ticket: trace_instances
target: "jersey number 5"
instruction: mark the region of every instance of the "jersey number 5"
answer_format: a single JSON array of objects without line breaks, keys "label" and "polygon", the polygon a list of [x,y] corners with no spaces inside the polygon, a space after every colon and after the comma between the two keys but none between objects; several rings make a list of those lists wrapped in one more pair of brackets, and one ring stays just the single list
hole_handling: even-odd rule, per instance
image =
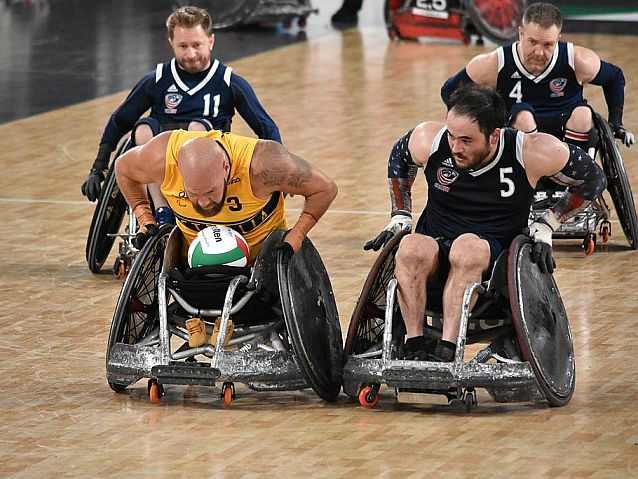
[{"label": "jersey number 5", "polygon": [[513,195],[515,191],[515,185],[513,181],[504,175],[513,173],[513,167],[507,167],[505,168],[500,168],[500,182],[505,185],[506,185],[507,189],[501,189],[500,192],[501,196],[505,198]]}]

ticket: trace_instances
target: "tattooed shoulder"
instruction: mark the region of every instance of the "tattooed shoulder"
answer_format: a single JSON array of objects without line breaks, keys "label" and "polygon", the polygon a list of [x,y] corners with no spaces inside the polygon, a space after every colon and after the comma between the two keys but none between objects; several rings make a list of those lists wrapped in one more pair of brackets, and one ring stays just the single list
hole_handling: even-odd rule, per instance
[{"label": "tattooed shoulder", "polygon": [[299,188],[304,186],[312,177],[312,167],[304,160],[298,156],[288,152],[281,144],[271,141],[260,142],[257,154],[260,156],[259,167],[254,169],[255,176],[259,178],[264,185],[272,187],[278,187],[283,189],[287,186],[293,188]]}]

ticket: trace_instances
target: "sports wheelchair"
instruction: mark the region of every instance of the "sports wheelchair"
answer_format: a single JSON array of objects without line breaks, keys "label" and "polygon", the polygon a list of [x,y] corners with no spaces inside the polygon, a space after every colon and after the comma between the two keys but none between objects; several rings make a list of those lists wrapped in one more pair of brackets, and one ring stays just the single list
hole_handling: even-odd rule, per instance
[{"label": "sports wheelchair", "polygon": [[[106,376],[112,390],[119,392],[142,378],[148,378],[148,391],[151,402],[158,403],[164,393],[164,384],[193,384],[213,386],[220,381],[222,402],[229,407],[235,396],[234,382],[240,382],[254,390],[296,390],[311,387],[325,401],[334,401],[340,392],[343,351],[341,331],[333,291],[321,258],[309,238],[305,239],[300,250],[289,259],[277,249],[285,234],[283,230],[275,230],[267,238],[253,267],[212,267],[186,268],[181,261],[182,233],[166,224],[139,252],[121,290],[111,325],[106,358]],[[205,319],[209,335],[215,318],[219,318],[219,333],[214,344],[190,347],[185,321],[193,316]],[[225,344],[230,319],[234,325],[231,339]]]},{"label": "sports wheelchair", "polygon": [[[384,383],[398,392],[441,394],[446,396],[449,404],[463,404],[468,412],[477,404],[476,388],[485,388],[496,402],[546,401],[553,406],[562,406],[570,401],[575,387],[575,365],[572,338],[564,306],[553,277],[540,271],[530,257],[532,241],[524,235],[518,236],[507,251],[502,252],[495,263],[489,281],[468,285],[463,298],[460,327],[455,358],[451,363],[402,360],[405,329],[396,297],[397,281],[394,277],[395,255],[405,231],[391,239],[378,256],[365,282],[351,319],[345,345],[345,364],[343,372],[343,390],[349,396],[358,399],[362,406],[372,408],[378,403],[380,386]],[[441,337],[442,315],[440,302],[429,294],[424,329],[426,340],[434,341]],[[469,360],[465,360],[466,344],[489,343]],[[479,294],[478,301],[470,312],[471,297],[475,291]]]},{"label": "sports wheelchair", "polygon": [[[107,174],[95,208],[87,238],[86,251],[86,259],[90,270],[94,273],[100,272],[110,253],[116,238],[120,237],[119,254],[113,266],[113,273],[119,279],[123,279],[130,268],[134,258],[138,251],[134,244],[134,240],[138,227],[136,218],[126,201],[117,184],[114,170],[115,160],[111,164]],[[128,138],[121,143],[115,154],[116,159],[126,152],[131,146],[131,139]],[[122,234],[120,230],[124,217],[128,212],[128,221]]]},{"label": "sports wheelchair", "polygon": [[[594,122],[598,136],[597,155],[607,178],[607,190],[615,208],[618,220],[628,241],[630,248],[634,250],[638,248],[638,219],[631,189],[622,158],[609,123],[599,114],[594,113]],[[598,235],[601,239],[604,246],[611,235],[610,208],[602,194],[593,201],[591,205],[582,212],[562,225],[554,232],[553,237],[557,239],[583,239],[582,246],[584,251],[587,255],[594,253]],[[530,222],[541,216],[545,210],[560,198],[562,191],[548,194],[540,190],[536,195],[530,216]]]}]

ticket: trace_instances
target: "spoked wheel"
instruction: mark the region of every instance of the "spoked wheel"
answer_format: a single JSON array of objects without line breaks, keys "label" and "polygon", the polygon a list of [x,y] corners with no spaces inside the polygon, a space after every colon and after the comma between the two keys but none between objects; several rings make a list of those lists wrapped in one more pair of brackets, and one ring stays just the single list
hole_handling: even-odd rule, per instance
[{"label": "spoked wheel", "polygon": [[498,44],[505,44],[513,42],[518,38],[518,28],[521,23],[524,11],[527,7],[527,0],[463,0],[463,5],[471,22],[479,33],[483,36]]},{"label": "spoked wheel", "polygon": [[401,240],[408,232],[400,232],[392,238],[380,252],[371,269],[365,281],[350,321],[344,351],[347,356],[355,354],[362,354],[377,347],[380,351],[385,322],[386,292],[388,284],[394,276],[395,255]]},{"label": "spoked wheel", "polygon": [[575,361],[572,338],[567,316],[562,299],[552,275],[540,272],[537,264],[531,261],[532,244],[528,237],[518,236],[512,243],[509,250],[508,285],[513,322],[522,357],[526,361],[530,363],[540,388],[551,406],[563,406],[569,402],[573,394],[575,386]]},{"label": "spoked wheel", "polygon": [[[119,296],[111,326],[108,343],[107,356],[107,366],[112,346],[117,343],[136,344],[158,327],[159,317],[158,292],[158,284],[164,257],[164,252],[168,236],[172,229],[173,225],[165,225],[160,230],[157,236],[150,238],[136,258],[123,286]],[[109,382],[110,387],[117,392],[123,391],[128,385]]]},{"label": "spoked wheel", "polygon": [[599,138],[599,150],[603,169],[607,178],[607,187],[616,211],[618,218],[631,249],[638,249],[638,220],[636,214],[636,209],[631,189],[620,152],[616,144],[610,125],[596,112],[595,117]]},{"label": "spoked wheel", "polygon": [[[127,209],[126,200],[117,186],[114,169],[115,162],[112,162],[96,205],[92,219],[87,239],[86,252],[86,257],[89,268],[93,273],[98,273],[107,259],[115,240],[115,236],[110,236],[118,233]],[[126,139],[116,154],[116,159],[130,147],[130,139]]]}]

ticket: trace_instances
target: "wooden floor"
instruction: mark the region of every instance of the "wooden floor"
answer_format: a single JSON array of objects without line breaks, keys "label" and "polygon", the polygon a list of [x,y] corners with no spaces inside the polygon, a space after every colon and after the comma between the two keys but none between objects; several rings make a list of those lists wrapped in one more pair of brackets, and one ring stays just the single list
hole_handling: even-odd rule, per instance
[{"label": "wooden floor", "polygon": [[[638,477],[638,253],[629,250],[617,222],[607,251],[584,257],[577,242],[559,242],[555,247],[559,267],[555,275],[568,310],[576,347],[577,387],[571,403],[557,410],[538,403],[496,404],[482,390],[478,407],[471,414],[434,403],[395,403],[393,390],[382,389],[381,403],[373,410],[365,410],[342,395],[335,404],[325,404],[310,391],[287,393],[256,393],[241,387],[232,408],[224,408],[218,397],[219,389],[200,387],[169,387],[160,406],[149,404],[144,381],[118,396],[105,383],[105,351],[111,318],[121,283],[109,275],[91,275],[84,260],[85,239],[93,208],[80,194],[80,186],[91,163],[106,118],[124,97],[123,93],[0,126],[0,237],[4,238],[0,259],[0,477],[302,477],[457,477],[461,476],[581,478]],[[389,43],[381,27],[346,31],[238,61],[233,65],[249,78],[280,127],[286,146],[330,174],[341,190],[333,206],[311,235],[329,269],[344,330],[374,255],[362,250],[362,244],[387,223],[389,206],[385,180],[387,156],[393,141],[421,120],[445,118],[438,92],[443,81],[484,48],[410,43]],[[638,134],[638,98],[632,90],[638,77],[637,37],[569,35],[569,39],[593,48],[604,58],[623,67],[628,82],[624,124]],[[638,194],[638,146],[622,152],[630,178]],[[600,87],[586,90],[597,110],[606,112]],[[420,209],[426,198],[421,176],[414,199]],[[299,198],[291,198],[289,215],[294,219],[300,206]],[[249,134],[240,123],[234,131]]]}]

